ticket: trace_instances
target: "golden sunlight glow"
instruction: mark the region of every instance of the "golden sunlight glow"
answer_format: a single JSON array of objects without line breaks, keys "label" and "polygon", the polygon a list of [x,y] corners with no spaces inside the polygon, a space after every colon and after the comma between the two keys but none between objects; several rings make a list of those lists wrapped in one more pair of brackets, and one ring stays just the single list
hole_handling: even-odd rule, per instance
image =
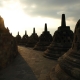
[{"label": "golden sunlight glow", "polygon": [[[44,24],[47,23],[48,27],[48,31],[50,27],[52,30],[53,28],[53,31],[57,29],[57,26],[58,28],[61,24],[61,20],[60,19],[56,19],[45,17],[38,16],[36,17],[31,17],[23,11],[23,6],[25,8],[26,7],[30,7],[28,5],[24,6],[18,1],[20,0],[13,0],[15,1],[11,0],[9,1],[3,1],[3,7],[0,8],[0,14],[4,19],[5,27],[8,27],[10,31],[10,33],[11,31],[13,35],[16,36],[18,31],[19,31],[21,36],[22,36],[24,35],[24,31],[27,30],[28,35],[32,35],[31,34],[33,30],[33,26],[34,27],[36,28],[36,32],[39,34],[37,35],[41,34],[44,29]],[[32,9],[36,8],[36,5],[34,4],[30,6]]]},{"label": "golden sunlight glow", "polygon": [[30,6],[33,8],[36,8],[36,5],[34,4]]},{"label": "golden sunlight glow", "polygon": [[4,7],[0,8],[0,12],[2,17],[4,18],[4,22],[6,27],[10,27],[9,28],[11,32],[15,32],[19,30],[19,31],[25,28],[23,27],[26,26],[26,23],[29,27],[30,23],[29,20],[30,22],[30,17],[24,13],[22,9],[21,10],[21,6],[18,2],[14,3],[11,3],[11,1],[9,5],[9,2],[6,6],[6,2],[3,2]]}]

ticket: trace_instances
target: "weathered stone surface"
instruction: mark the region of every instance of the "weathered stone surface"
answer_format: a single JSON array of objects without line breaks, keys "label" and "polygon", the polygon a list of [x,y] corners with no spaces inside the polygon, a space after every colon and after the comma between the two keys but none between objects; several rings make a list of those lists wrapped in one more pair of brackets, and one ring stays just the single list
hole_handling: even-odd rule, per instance
[{"label": "weathered stone surface", "polygon": [[[59,62],[57,66],[55,67],[55,71],[56,75],[59,80],[80,80],[80,46],[79,48],[80,42],[80,20],[79,20],[76,25],[74,33],[74,38],[72,46],[67,52],[58,59]],[[53,80],[53,78],[50,79]]]},{"label": "weathered stone surface", "polygon": [[43,56],[51,59],[56,59],[62,55],[64,53],[71,47],[73,39],[73,31],[69,29],[71,28],[68,26],[66,26],[65,18],[65,14],[62,14],[62,20],[61,25],[62,26],[58,27],[58,30],[54,32],[53,39],[53,41],[52,42],[44,53]]},{"label": "weathered stone surface", "polygon": [[34,47],[37,42],[38,42],[39,38],[37,34],[36,32],[35,34],[35,28],[33,28],[33,32],[29,38],[28,37],[28,42],[26,43],[26,47]]},{"label": "weathered stone surface", "polygon": [[14,37],[9,33],[9,29],[8,28],[6,29],[4,25],[4,21],[2,17],[0,17],[0,69],[4,68],[5,67],[14,60],[14,59],[18,53],[17,45]]},{"label": "weathered stone surface", "polygon": [[49,45],[52,41],[52,36],[48,30],[47,32],[47,24],[45,22],[45,28],[43,32],[40,36],[39,38],[39,42],[35,45],[34,49],[37,50],[41,50],[42,51],[46,50]]}]

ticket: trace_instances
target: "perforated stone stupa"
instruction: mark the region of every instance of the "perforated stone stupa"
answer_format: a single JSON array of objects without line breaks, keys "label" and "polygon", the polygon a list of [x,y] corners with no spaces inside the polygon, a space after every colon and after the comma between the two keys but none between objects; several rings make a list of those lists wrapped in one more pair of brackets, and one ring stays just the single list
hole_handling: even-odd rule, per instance
[{"label": "perforated stone stupa", "polygon": [[49,45],[52,41],[52,36],[48,30],[47,32],[47,23],[45,23],[45,28],[43,32],[42,33],[39,38],[39,42],[35,45],[34,49],[37,50],[41,50],[42,51],[46,50]]},{"label": "perforated stone stupa", "polygon": [[24,34],[21,40],[21,44],[24,46],[27,44],[28,40],[28,36],[26,30],[25,32],[25,36]]},{"label": "perforated stone stupa", "polygon": [[17,43],[17,45],[21,45],[21,36],[19,35],[19,31],[15,38]]},{"label": "perforated stone stupa", "polygon": [[29,38],[28,37],[28,42],[26,43],[26,47],[34,47],[36,43],[37,43],[39,39],[37,33],[35,33],[35,28],[33,28],[33,32]]},{"label": "perforated stone stupa", "polygon": [[13,63],[12,62],[17,55],[18,54],[18,50],[17,45],[15,39],[10,33],[8,27],[6,28],[4,24],[4,20],[0,15],[0,71],[3,67],[4,69],[9,63]]},{"label": "perforated stone stupa", "polygon": [[43,56],[51,59],[57,59],[59,57],[71,47],[73,39],[73,31],[69,29],[71,28],[68,26],[66,26],[65,15],[66,14],[62,14],[62,18],[61,25],[62,26],[58,27],[58,30],[54,32],[53,39],[53,41],[52,42],[44,53]]},{"label": "perforated stone stupa", "polygon": [[[59,80],[80,80],[80,20],[79,20],[76,25],[75,27],[74,36],[74,41],[73,39],[72,47],[63,55],[58,59],[59,62],[55,68],[55,72],[56,76]],[[51,80],[55,80],[53,79],[54,73],[53,75],[54,71],[53,73],[54,69],[54,67],[52,71],[50,74]]]}]

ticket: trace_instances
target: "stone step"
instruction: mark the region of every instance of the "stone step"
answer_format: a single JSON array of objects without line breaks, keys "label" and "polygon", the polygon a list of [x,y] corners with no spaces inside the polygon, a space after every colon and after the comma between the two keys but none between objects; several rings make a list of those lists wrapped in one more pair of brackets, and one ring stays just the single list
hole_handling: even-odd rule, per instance
[{"label": "stone step", "polygon": [[71,66],[72,64],[72,66],[80,68],[80,60],[76,58],[70,57],[67,56],[65,59],[65,60],[68,64],[69,62]]},{"label": "stone step", "polygon": [[69,55],[75,58],[76,57],[78,59],[80,59],[80,54],[78,53],[74,54],[76,53],[73,53]]}]

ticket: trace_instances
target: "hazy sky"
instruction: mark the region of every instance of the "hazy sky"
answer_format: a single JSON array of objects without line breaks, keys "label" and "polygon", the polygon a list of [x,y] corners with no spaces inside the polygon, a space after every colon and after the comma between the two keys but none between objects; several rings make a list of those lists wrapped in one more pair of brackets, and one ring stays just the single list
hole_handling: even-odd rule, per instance
[{"label": "hazy sky", "polygon": [[57,29],[61,24],[61,15],[64,13],[66,17],[66,25],[69,26],[70,26],[71,30],[73,30],[74,32],[75,25],[79,18],[80,18],[79,14],[80,16],[80,0],[0,0],[0,15],[4,18],[5,26],[6,27],[8,27],[10,31],[10,33],[11,31],[13,35],[16,36],[18,31],[19,31],[21,36],[23,36],[25,31],[26,30],[27,30],[27,34],[30,35],[31,35],[34,27],[36,28],[36,31],[38,35],[40,35],[44,29],[44,24],[47,23],[48,30],[49,30],[52,35],[53,35],[55,30],[57,30]]}]

